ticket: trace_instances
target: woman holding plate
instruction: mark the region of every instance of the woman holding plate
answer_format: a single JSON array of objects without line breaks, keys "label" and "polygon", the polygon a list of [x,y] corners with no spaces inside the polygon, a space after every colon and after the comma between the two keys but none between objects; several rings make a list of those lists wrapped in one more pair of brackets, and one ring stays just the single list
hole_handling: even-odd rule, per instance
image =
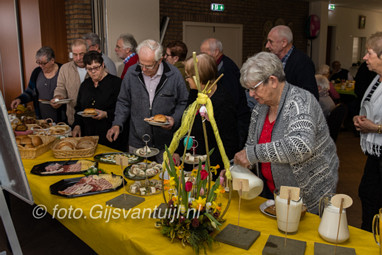
[{"label": "woman holding plate", "polygon": [[61,65],[61,64],[55,62],[55,54],[52,48],[45,46],[36,51],[36,63],[38,66],[33,71],[30,77],[27,89],[18,97],[11,102],[11,108],[16,109],[19,104],[24,104],[33,101],[36,117],[39,119],[44,119],[51,118],[55,122],[65,122],[66,120],[65,107],[60,107],[60,109],[54,109],[50,104],[49,100],[53,98],[53,94],[57,84],[57,79]]},{"label": "woman holding plate", "polygon": [[90,51],[85,54],[83,59],[88,73],[90,77],[84,80],[80,87],[78,95],[77,102],[75,109],[76,113],[72,133],[74,137],[85,136],[99,136],[99,143],[120,150],[125,150],[123,143],[120,139],[114,142],[109,142],[106,138],[107,131],[111,128],[114,117],[115,106],[120,89],[122,80],[118,77],[110,74],[106,71],[101,53],[94,51]]}]

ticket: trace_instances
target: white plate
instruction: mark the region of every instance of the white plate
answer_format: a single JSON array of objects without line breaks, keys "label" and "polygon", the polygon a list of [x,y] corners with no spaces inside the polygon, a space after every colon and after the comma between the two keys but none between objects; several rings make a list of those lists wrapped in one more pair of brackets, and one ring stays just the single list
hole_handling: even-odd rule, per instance
[{"label": "white plate", "polygon": [[[57,101],[54,103],[59,104],[66,104],[70,102],[71,101],[73,100],[71,99],[62,99]],[[52,102],[49,100],[42,100],[40,101],[39,99],[39,103],[40,102],[43,104],[49,104]]]},{"label": "white plate", "polygon": [[156,126],[165,126],[169,124],[171,124],[167,121],[164,123],[147,120],[143,120],[146,122],[151,125]]},{"label": "white plate", "polygon": [[79,111],[81,112],[77,112],[77,114],[83,117],[93,117],[98,115],[96,114],[84,114],[84,111]]},{"label": "white plate", "polygon": [[276,218],[276,215],[273,215],[266,212],[265,209],[270,206],[274,205],[274,200],[267,200],[267,201],[261,204],[260,207],[259,206],[261,212],[266,215],[273,218]]}]

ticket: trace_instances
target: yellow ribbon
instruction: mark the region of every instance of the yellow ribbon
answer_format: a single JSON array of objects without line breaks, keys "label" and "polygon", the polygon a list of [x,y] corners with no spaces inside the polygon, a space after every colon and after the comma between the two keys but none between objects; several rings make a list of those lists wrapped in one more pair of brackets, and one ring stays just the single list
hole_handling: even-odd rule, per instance
[{"label": "yellow ribbon", "polygon": [[[207,111],[209,118],[215,137],[223,162],[226,173],[225,173],[228,180],[231,180],[230,164],[225,151],[218,129],[216,122],[214,118],[213,106],[211,101],[208,95],[202,93],[198,93],[198,96],[194,103],[193,103],[187,108],[183,114],[182,119],[181,126],[175,133],[168,149],[171,155],[174,153],[178,146],[180,141],[188,132],[191,127],[192,120],[195,116],[201,105],[206,105]],[[166,151],[163,156],[163,169],[165,169],[165,163],[168,159]]]}]

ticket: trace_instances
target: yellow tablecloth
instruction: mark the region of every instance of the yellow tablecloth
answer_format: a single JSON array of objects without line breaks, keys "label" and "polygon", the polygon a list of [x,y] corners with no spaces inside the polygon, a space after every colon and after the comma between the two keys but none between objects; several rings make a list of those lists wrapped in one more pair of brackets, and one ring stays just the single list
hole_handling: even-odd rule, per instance
[{"label": "yellow tablecloth", "polygon": [[[136,213],[138,209],[132,209],[129,215],[125,217],[120,210],[120,218],[117,211],[112,211],[112,207],[106,206],[106,201],[114,198],[123,193],[123,189],[113,192],[76,198],[67,198],[50,194],[49,186],[63,179],[78,177],[82,175],[56,176],[39,176],[29,173],[33,166],[45,162],[59,160],[54,158],[52,152],[50,151],[33,160],[23,160],[24,166],[35,203],[46,207],[51,216],[58,220],[99,254],[194,254],[191,247],[183,248],[179,242],[171,243],[167,237],[162,236],[159,230],[153,226],[156,220],[150,219],[148,210],[143,216],[143,208],[153,208],[163,202],[162,194],[145,197],[146,201],[135,207],[141,209],[141,214]],[[221,243],[215,243],[208,254],[261,254],[269,235],[284,236],[278,231],[276,220],[262,214],[259,209],[260,204],[264,202],[264,198],[257,198],[251,201],[242,200],[240,218],[240,225],[261,232],[260,236],[248,251]],[[301,240],[307,243],[306,254],[314,254],[314,242],[328,243],[321,239],[317,231],[320,221],[318,216],[307,213],[300,223],[298,233],[289,237],[293,239]],[[350,226],[350,239],[340,246],[355,248],[357,254],[378,254],[378,248],[371,233]],[[235,191],[229,210],[226,215],[227,222],[221,227],[224,228],[228,223],[237,225],[238,209],[238,197]],[[122,175],[122,169],[118,166],[100,163],[100,167],[108,172]],[[95,154],[114,151],[107,147],[99,145]]]}]

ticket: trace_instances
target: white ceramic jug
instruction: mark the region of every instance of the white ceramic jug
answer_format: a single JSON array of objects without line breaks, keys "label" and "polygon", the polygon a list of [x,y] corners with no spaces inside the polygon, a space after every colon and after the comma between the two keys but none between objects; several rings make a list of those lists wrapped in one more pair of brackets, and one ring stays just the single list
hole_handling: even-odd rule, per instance
[{"label": "white ceramic jug", "polygon": [[[327,194],[321,198],[320,203],[320,207],[319,211],[321,220],[318,231],[321,237],[325,240],[332,243],[341,243],[345,241],[349,238],[349,232],[346,213],[346,209],[342,209],[341,218],[339,220],[340,212],[340,208],[339,208],[331,204],[331,198],[336,194]],[[340,220],[340,226],[338,236],[338,241],[337,238],[337,233],[339,221]]]},{"label": "white ceramic jug", "polygon": [[244,179],[248,179],[249,181],[249,191],[245,192],[242,192],[242,198],[248,200],[254,199],[255,198],[262,192],[263,188],[263,181],[248,169],[243,167],[239,165],[234,165],[230,167],[231,174],[233,179],[237,178]]}]

